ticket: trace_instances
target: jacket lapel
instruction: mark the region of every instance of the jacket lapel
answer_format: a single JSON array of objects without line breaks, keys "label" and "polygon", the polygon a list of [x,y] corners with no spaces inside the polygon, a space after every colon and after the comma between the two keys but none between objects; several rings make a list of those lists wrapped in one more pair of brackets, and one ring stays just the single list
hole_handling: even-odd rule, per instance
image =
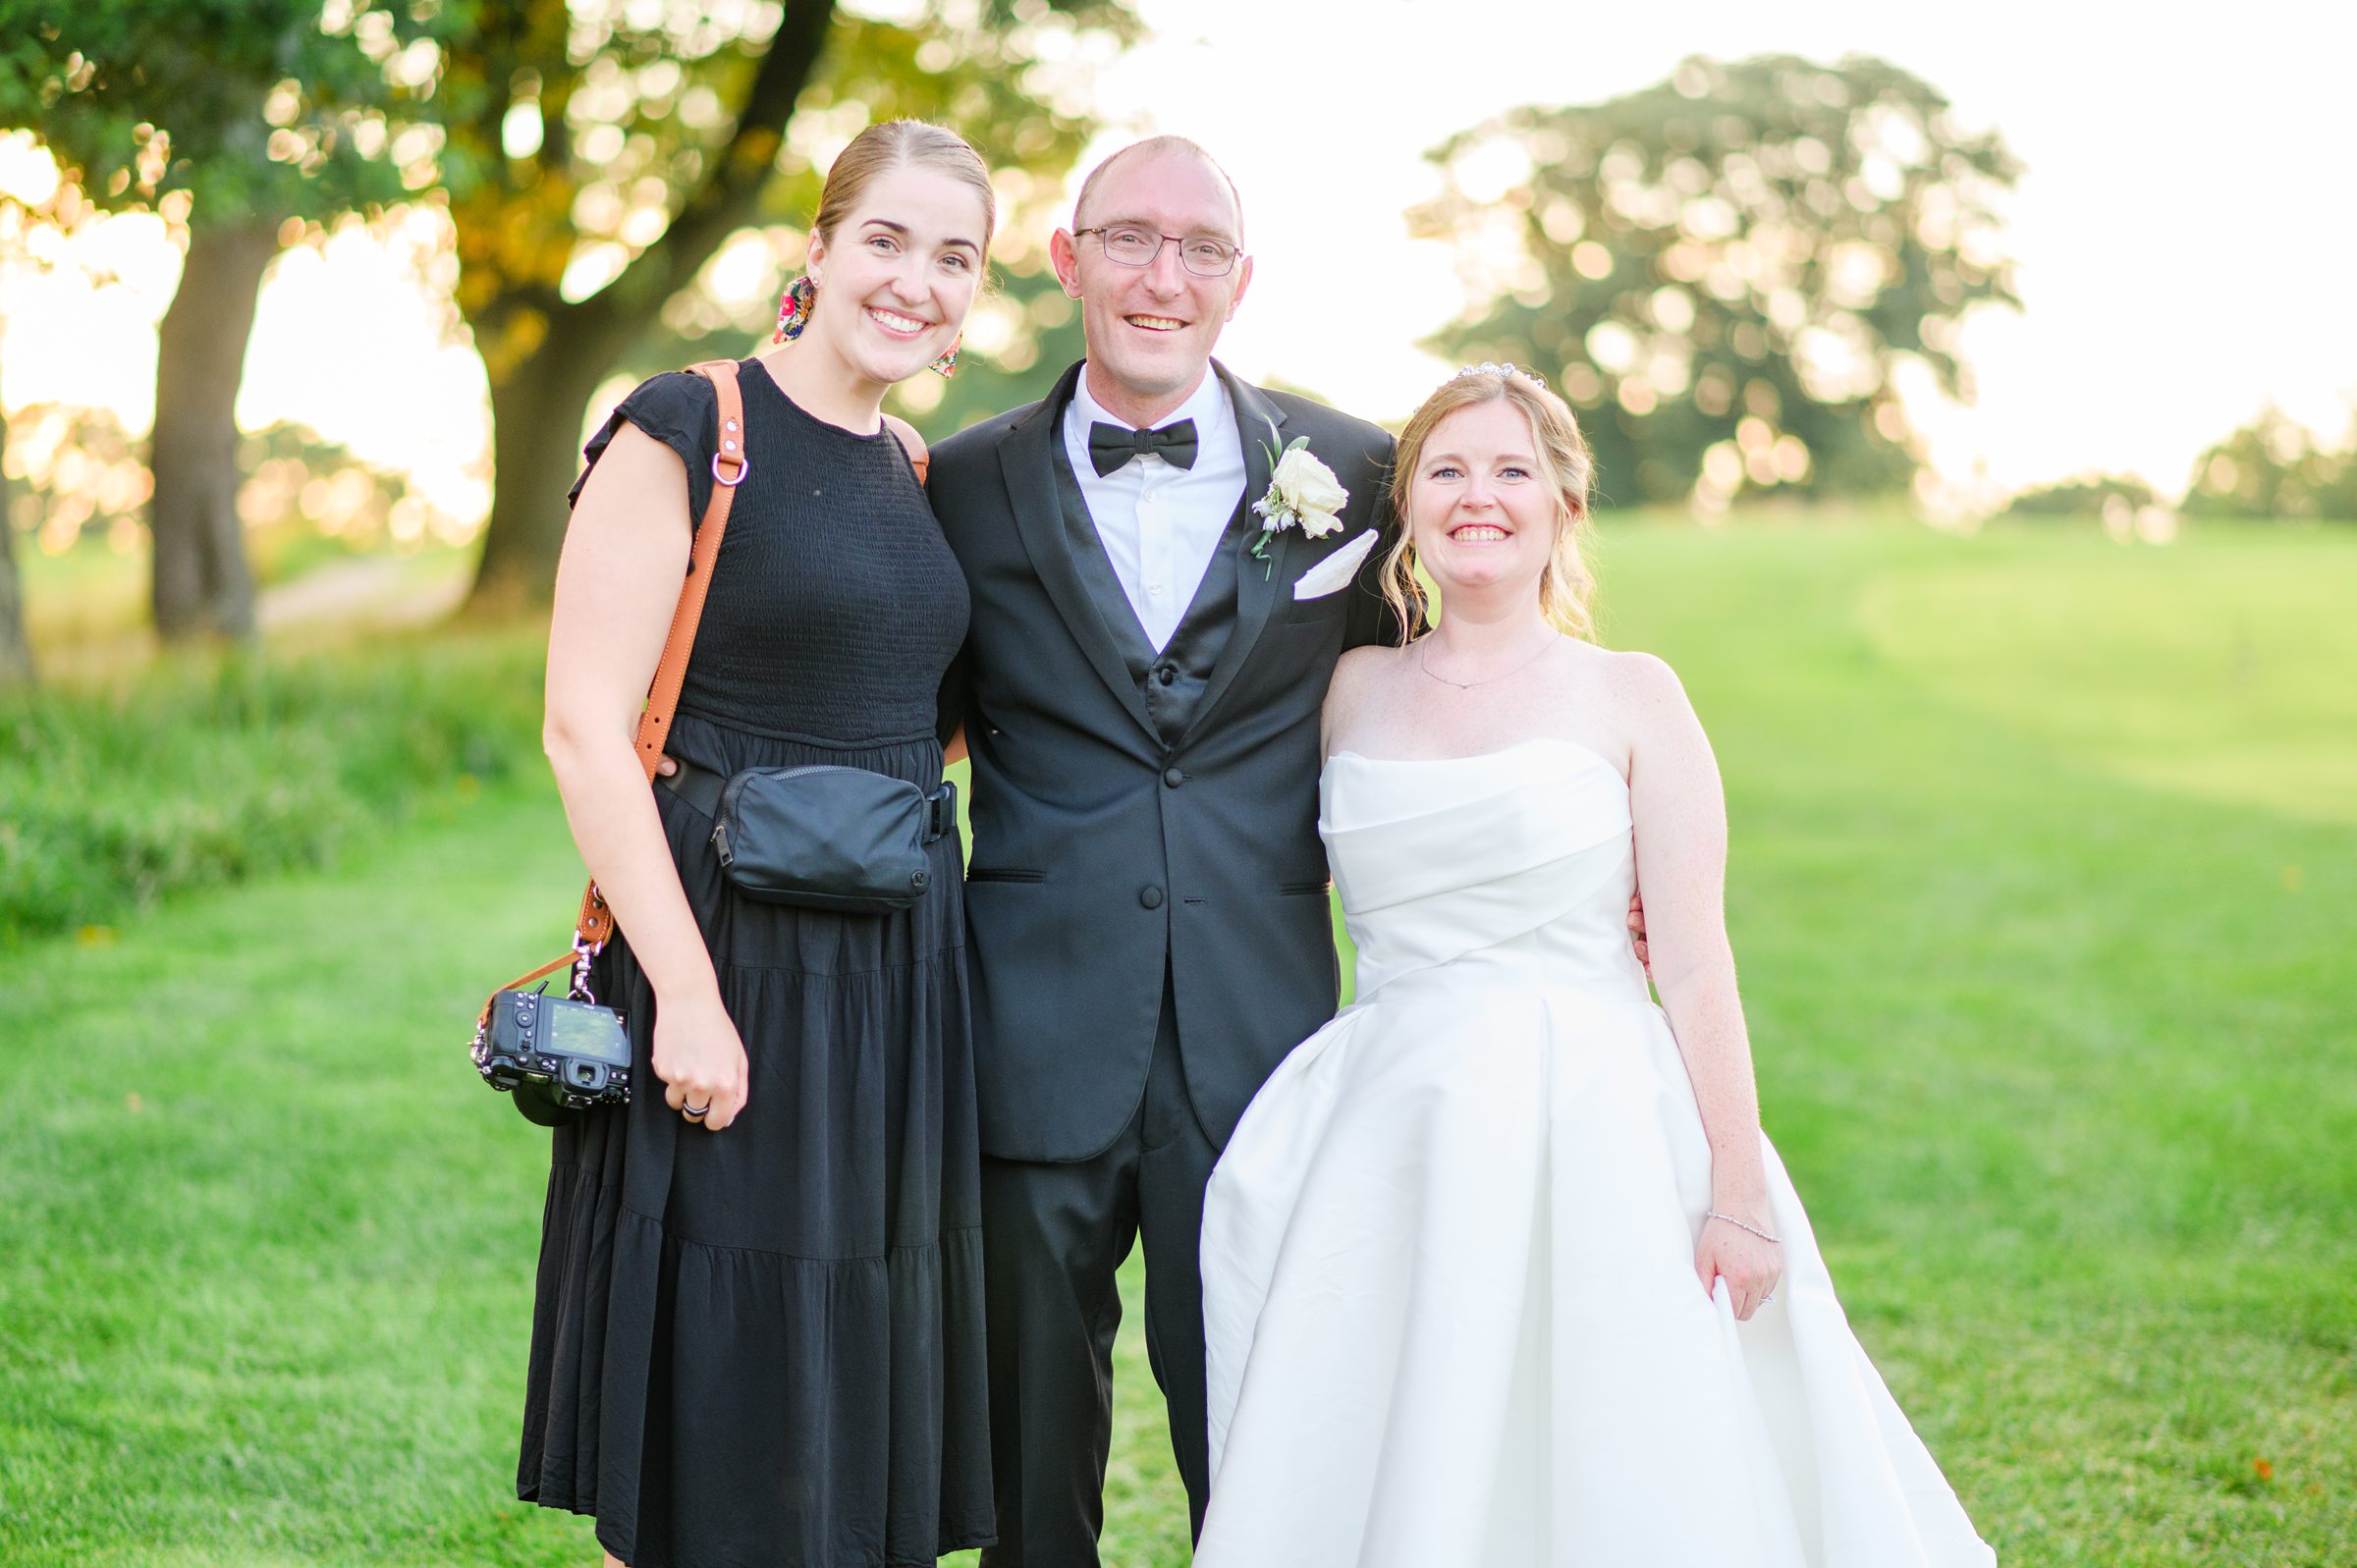
[{"label": "jacket lapel", "polygon": [[1076,364],[1066,372],[1053,393],[1008,434],[1000,446],[1000,457],[1014,520],[1035,572],[1089,664],[1147,733],[1159,742],[1135,680],[1131,677],[1104,608],[1089,594],[1064,538],[1062,514],[1053,462],[1053,443],[1061,438],[1062,412],[1081,368]]},{"label": "jacket lapel", "polygon": [[1276,451],[1282,451],[1286,413],[1256,389],[1234,377],[1215,360],[1214,369],[1228,390],[1238,420],[1246,470],[1245,488],[1239,504],[1244,513],[1242,537],[1228,548],[1237,549],[1236,622],[1216,659],[1186,734],[1190,737],[1213,713],[1260,636],[1276,602],[1289,583],[1286,556],[1298,529],[1281,529],[1270,538],[1266,560],[1255,559],[1249,551],[1262,532],[1261,519],[1249,510],[1269,489]]}]

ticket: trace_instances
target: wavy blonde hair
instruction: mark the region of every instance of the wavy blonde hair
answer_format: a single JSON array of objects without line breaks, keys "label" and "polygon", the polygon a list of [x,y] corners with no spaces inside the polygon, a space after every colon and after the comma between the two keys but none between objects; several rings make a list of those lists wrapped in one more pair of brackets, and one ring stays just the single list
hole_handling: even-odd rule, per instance
[{"label": "wavy blonde hair", "polygon": [[1417,568],[1408,504],[1425,446],[1439,423],[1461,409],[1493,402],[1510,403],[1524,414],[1533,433],[1538,477],[1558,498],[1553,546],[1538,586],[1544,619],[1566,634],[1593,642],[1595,625],[1589,609],[1595,586],[1582,546],[1592,534],[1589,500],[1594,474],[1593,458],[1572,410],[1561,397],[1528,372],[1486,365],[1461,372],[1437,388],[1410,416],[1398,442],[1390,498],[1402,528],[1381,571],[1382,590],[1401,622],[1403,643],[1419,634],[1429,608]]}]

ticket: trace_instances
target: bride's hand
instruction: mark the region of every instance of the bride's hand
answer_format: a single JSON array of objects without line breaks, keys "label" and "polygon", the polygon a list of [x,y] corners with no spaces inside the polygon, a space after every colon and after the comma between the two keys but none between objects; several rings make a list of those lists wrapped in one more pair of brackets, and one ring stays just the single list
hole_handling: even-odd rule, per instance
[{"label": "bride's hand", "polygon": [[655,1074],[666,1084],[665,1103],[684,1115],[687,1108],[710,1107],[702,1114],[686,1118],[712,1132],[726,1128],[742,1109],[748,1097],[748,1064],[742,1042],[716,991],[673,1003],[659,1000],[652,1048],[652,1064]]},{"label": "bride's hand", "polygon": [[1774,1292],[1781,1273],[1781,1246],[1725,1220],[1714,1218],[1706,1220],[1696,1252],[1695,1267],[1706,1294],[1712,1291],[1715,1279],[1727,1281],[1736,1319],[1745,1323]]}]

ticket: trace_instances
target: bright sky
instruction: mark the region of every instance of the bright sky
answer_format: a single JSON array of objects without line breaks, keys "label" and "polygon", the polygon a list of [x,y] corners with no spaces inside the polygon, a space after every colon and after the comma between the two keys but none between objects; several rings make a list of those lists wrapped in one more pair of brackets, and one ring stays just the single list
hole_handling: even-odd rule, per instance
[{"label": "bright sky", "polygon": [[2091,469],[2136,471],[2174,494],[2202,449],[2273,401],[2333,438],[2348,431],[2357,386],[2357,127],[2349,115],[2347,64],[2357,53],[2357,9],[2328,0],[2254,0],[2229,8],[2120,8],[2035,0],[1930,6],[1876,0],[1704,0],[1609,6],[1513,0],[1367,0],[1301,6],[1254,0],[1145,0],[1158,40],[1118,63],[1102,84],[1105,108],[1196,136],[1227,162],[1244,191],[1257,280],[1222,354],[1246,374],[1276,374],[1320,390],[1372,418],[1404,413],[1448,368],[1406,347],[1464,304],[1443,246],[1408,242],[1400,213],[1434,189],[1426,148],[1515,104],[1592,102],[1664,80],[1686,55],[1874,53],[1913,72],[1946,94],[1966,126],[1998,128],[2028,170],[2007,209],[2024,313],[1982,313],[1962,337],[1980,391],[1975,407],[1913,404],[1942,473],[1970,488],[1977,470],[2007,489]]},{"label": "bright sky", "polygon": [[[2200,450],[2273,402],[2331,437],[2346,432],[2357,398],[2357,135],[2347,114],[2346,62],[2357,54],[2357,13],[2342,5],[2251,0],[2229,10],[2118,9],[2025,0],[1932,8],[1877,0],[1708,1],[1601,8],[1545,0],[1141,0],[1154,36],[1100,79],[1100,108],[1121,126],[1100,151],[1148,130],[1185,133],[1220,154],[1245,192],[1257,281],[1221,352],[1239,371],[1305,384],[1373,419],[1402,416],[1448,368],[1410,346],[1464,304],[1446,248],[1407,240],[1402,212],[1434,189],[1424,150],[1513,104],[1590,101],[1659,81],[1687,54],[1880,54],[1945,90],[1967,126],[1996,126],[2029,169],[2007,210],[2024,314],[1982,313],[1962,338],[1980,386],[1976,406],[1912,404],[1941,472],[1966,494],[2098,470],[2134,470],[2173,494]],[[471,520],[483,508],[488,416],[479,362],[440,340],[436,313],[398,255],[356,234],[284,259],[263,295],[238,415],[248,428],[297,417],[368,458],[411,470],[440,507]],[[118,282],[94,288],[58,276],[14,288],[8,306],[5,406],[57,398],[113,404],[136,430],[150,419],[154,327],[177,272],[151,218],[107,226]]]}]

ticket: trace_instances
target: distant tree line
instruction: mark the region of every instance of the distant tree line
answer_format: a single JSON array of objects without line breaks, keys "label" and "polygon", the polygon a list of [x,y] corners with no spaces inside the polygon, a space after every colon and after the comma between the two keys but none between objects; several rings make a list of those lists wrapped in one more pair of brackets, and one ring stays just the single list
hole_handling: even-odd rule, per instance
[{"label": "distant tree line", "polygon": [[2357,522],[2357,420],[2342,447],[2329,447],[2315,434],[2273,408],[2206,451],[2198,460],[2181,509],[2189,515],[2294,520],[2333,519]]},{"label": "distant tree line", "polygon": [[[2284,522],[2357,521],[2357,418],[2343,444],[2335,447],[2272,406],[2251,422],[2212,445],[2197,459],[2177,510],[2186,516]],[[2025,490],[2008,503],[2004,515],[2031,519],[2098,516],[2121,504],[2141,510],[2161,504],[2152,486],[2132,475],[2089,475]]]}]

